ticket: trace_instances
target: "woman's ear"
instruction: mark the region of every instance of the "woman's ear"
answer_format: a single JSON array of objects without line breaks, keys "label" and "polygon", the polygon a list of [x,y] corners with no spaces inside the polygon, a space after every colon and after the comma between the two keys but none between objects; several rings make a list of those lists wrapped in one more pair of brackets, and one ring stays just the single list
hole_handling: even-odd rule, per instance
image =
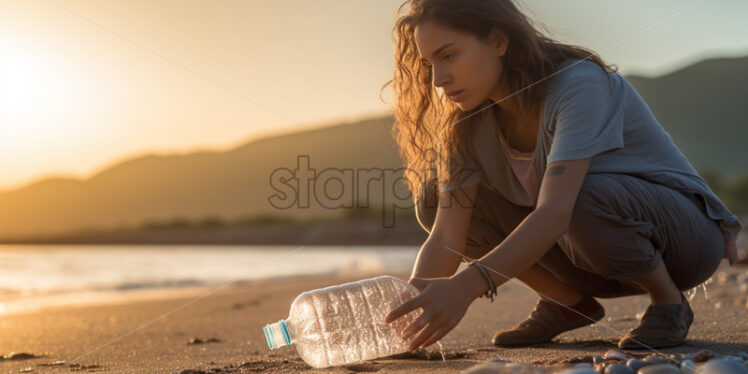
[{"label": "woman's ear", "polygon": [[494,45],[496,49],[497,57],[503,57],[507,50],[509,41],[508,37],[505,33],[498,29],[494,28],[492,32],[492,38]]}]

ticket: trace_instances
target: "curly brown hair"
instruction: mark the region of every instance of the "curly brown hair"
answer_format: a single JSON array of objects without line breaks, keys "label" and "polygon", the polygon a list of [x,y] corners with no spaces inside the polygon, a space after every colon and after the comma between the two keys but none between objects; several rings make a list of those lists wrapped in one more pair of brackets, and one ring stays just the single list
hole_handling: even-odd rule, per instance
[{"label": "curly brown hair", "polygon": [[500,107],[489,98],[474,109],[464,111],[449,100],[436,95],[436,89],[432,85],[432,70],[423,64],[418,52],[414,35],[416,27],[426,21],[435,22],[454,31],[471,34],[486,44],[495,28],[501,31],[511,40],[503,58],[503,83],[508,92],[514,92],[515,107],[525,113],[544,99],[547,88],[545,79],[554,73],[562,62],[569,59],[589,59],[611,73],[618,70],[615,65],[606,65],[596,53],[582,47],[564,44],[543,35],[512,0],[408,0],[398,8],[396,17],[409,5],[407,13],[398,17],[392,31],[395,48],[396,67],[392,79],[383,85],[382,90],[393,83],[395,98],[395,120],[391,130],[399,149],[405,168],[405,178],[415,201],[422,198],[424,184],[433,178],[444,184],[453,178],[460,157],[475,157],[468,135],[477,123],[488,120],[500,127]]}]

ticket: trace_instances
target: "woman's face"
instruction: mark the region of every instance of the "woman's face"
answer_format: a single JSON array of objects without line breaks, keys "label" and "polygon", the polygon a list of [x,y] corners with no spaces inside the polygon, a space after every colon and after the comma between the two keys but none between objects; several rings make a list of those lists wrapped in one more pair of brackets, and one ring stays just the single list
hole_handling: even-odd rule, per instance
[{"label": "woman's face", "polygon": [[455,102],[461,109],[466,111],[476,107],[490,97],[496,101],[502,98],[500,90],[500,79],[502,71],[502,62],[500,58],[504,55],[508,42],[503,33],[497,32],[491,43],[484,43],[471,34],[459,33],[432,21],[426,21],[416,27],[414,36],[420,56],[424,64],[432,67],[433,85],[442,89],[448,100]]}]

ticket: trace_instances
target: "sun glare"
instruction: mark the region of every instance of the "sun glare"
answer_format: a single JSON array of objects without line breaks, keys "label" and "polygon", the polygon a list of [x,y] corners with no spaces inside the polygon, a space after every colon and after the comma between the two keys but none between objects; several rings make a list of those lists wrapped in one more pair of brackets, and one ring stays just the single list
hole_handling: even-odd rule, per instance
[{"label": "sun glare", "polygon": [[0,45],[0,57],[3,61],[0,65],[1,82],[2,116],[3,122],[0,128],[0,136],[3,147],[0,151],[0,155],[24,154],[31,150],[37,153],[68,141],[86,135],[80,131],[90,113],[96,110],[99,104],[90,99],[86,101],[84,93],[96,84],[92,72],[85,66],[76,66],[70,60],[46,50],[43,45],[20,39],[6,38]]},{"label": "sun glare", "polygon": [[65,87],[60,86],[59,72],[55,72],[55,61],[47,56],[40,55],[31,49],[27,49],[18,43],[7,41],[2,47],[3,100],[6,120],[11,124],[18,121],[26,123],[35,118],[46,116],[48,103],[64,98],[61,90]]}]

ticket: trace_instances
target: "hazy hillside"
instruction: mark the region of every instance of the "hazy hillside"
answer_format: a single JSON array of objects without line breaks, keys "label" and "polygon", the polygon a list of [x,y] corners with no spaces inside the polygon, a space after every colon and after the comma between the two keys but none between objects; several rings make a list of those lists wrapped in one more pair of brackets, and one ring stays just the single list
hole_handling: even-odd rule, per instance
[{"label": "hazy hillside", "polygon": [[627,78],[646,101],[658,120],[671,135],[674,141],[698,170],[712,169],[726,175],[748,172],[748,149],[745,145],[748,138],[748,106],[745,102],[748,98],[748,57],[743,58],[717,59],[703,61],[669,74],[652,79],[631,76]]},{"label": "hazy hillside", "polygon": [[[59,233],[80,229],[140,224],[146,220],[201,219],[208,217],[234,218],[267,214],[300,217],[315,217],[341,213],[333,209],[325,209],[312,199],[309,208],[275,209],[267,199],[278,192],[271,187],[270,177],[274,170],[285,168],[287,173],[296,168],[298,156],[307,155],[313,168],[320,174],[325,169],[399,168],[400,162],[389,132],[392,119],[387,117],[255,140],[227,152],[201,152],[185,155],[155,155],[128,159],[86,180],[49,179],[13,190],[0,192],[0,239]],[[679,147],[699,170],[709,168],[727,174],[748,172],[744,163],[748,158],[748,148],[742,147],[748,136],[748,107],[744,102],[748,94],[748,58],[705,61],[655,79],[628,77]],[[381,206],[382,200],[392,201],[391,185],[383,191],[381,181],[373,180],[368,187],[372,206]],[[344,193],[362,197],[366,186],[355,182],[346,184]],[[327,189],[334,197],[339,189],[339,183],[331,182]]]},{"label": "hazy hillside", "polygon": [[[298,155],[309,155],[310,167],[320,173],[327,168],[399,168],[399,157],[388,133],[389,119],[372,119],[356,123],[255,140],[225,153],[201,152],[186,155],[148,156],[127,160],[84,181],[65,179],[48,179],[16,190],[0,192],[0,238],[56,233],[80,228],[137,224],[147,220],[160,220],[178,217],[197,219],[212,216],[227,218],[263,214],[305,216],[316,216],[341,213],[320,207],[312,198],[308,209],[274,209],[267,199],[278,192],[271,187],[269,179],[274,170],[279,168],[296,169]],[[376,204],[383,200],[382,183],[374,181],[369,184],[371,203]],[[328,192],[335,197],[341,183],[330,182]],[[349,182],[345,191],[351,191]]]}]

